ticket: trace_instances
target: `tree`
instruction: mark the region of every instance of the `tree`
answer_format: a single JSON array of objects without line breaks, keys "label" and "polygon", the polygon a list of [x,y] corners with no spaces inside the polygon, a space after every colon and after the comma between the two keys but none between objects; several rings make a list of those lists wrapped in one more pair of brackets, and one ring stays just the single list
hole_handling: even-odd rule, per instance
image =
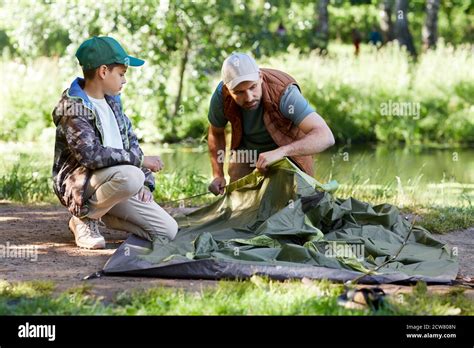
[{"label": "tree", "polygon": [[329,38],[329,17],[328,8],[329,0],[319,0],[316,4],[317,23],[316,28],[316,40],[314,48],[318,47],[326,51]]},{"label": "tree", "polygon": [[422,32],[422,36],[423,44],[425,48],[435,48],[436,46],[438,35],[438,13],[440,5],[440,0],[427,0],[426,5],[426,19],[423,28]]},{"label": "tree", "polygon": [[380,27],[382,32],[384,44],[385,43],[394,39],[393,25],[392,20],[393,0],[384,0],[381,2],[380,15]]},{"label": "tree", "polygon": [[409,29],[408,16],[408,0],[396,0],[396,10],[395,33],[395,37],[401,46],[404,46],[413,57],[416,57],[416,50],[413,42],[413,38]]}]

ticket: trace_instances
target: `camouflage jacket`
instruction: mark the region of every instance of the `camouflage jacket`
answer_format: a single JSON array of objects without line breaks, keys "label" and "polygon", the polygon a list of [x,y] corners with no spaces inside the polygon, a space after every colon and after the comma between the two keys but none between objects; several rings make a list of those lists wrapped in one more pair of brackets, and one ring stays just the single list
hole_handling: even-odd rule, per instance
[{"label": "camouflage jacket", "polygon": [[103,146],[103,132],[99,117],[95,113],[93,106],[83,89],[84,79],[76,78],[69,88],[64,91],[60,100],[52,114],[56,129],[54,162],[52,172],[54,190],[62,204],[66,206],[73,215],[80,216],[85,216],[88,211],[84,194],[91,175],[94,170],[121,164],[133,165],[141,168],[145,174],[145,185],[154,191],[154,178],[150,170],[142,167],[144,156],[132,127],[130,121],[123,112],[121,103],[120,96],[105,96],[107,102],[114,112],[122,139],[123,149],[119,149]]}]

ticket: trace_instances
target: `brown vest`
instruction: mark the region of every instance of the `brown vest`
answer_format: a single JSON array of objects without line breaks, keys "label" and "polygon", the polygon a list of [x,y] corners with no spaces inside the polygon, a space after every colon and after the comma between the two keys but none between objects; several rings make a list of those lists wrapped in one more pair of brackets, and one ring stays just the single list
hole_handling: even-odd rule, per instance
[{"label": "brown vest", "polygon": [[[289,75],[281,71],[273,69],[260,69],[263,81],[262,86],[263,120],[267,130],[274,141],[280,147],[286,145],[304,137],[305,133],[298,128],[293,122],[283,116],[280,111],[280,100],[289,85],[294,84],[299,88],[296,80]],[[224,114],[231,124],[232,128],[232,132],[231,149],[237,149],[241,142],[243,133],[242,128],[242,115],[240,107],[236,104],[225,85],[224,84],[222,91],[224,107]],[[313,160],[311,155],[305,156],[293,156],[289,157],[304,171],[312,177],[314,173]]]}]

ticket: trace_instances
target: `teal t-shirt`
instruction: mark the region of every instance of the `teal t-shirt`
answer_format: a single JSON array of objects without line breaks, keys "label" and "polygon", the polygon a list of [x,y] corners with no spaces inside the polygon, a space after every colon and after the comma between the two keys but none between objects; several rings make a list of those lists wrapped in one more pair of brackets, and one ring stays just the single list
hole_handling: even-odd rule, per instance
[{"label": "teal t-shirt", "polygon": [[[255,150],[259,153],[272,150],[278,147],[272,139],[265,126],[263,118],[263,105],[262,102],[256,110],[248,110],[242,109],[242,122],[243,134],[242,141],[240,148]],[[297,126],[302,122],[304,118],[314,111],[307,101],[302,95],[296,85],[290,85],[284,93],[280,102],[280,111],[282,115],[292,121]],[[228,121],[224,115],[224,110],[222,92],[223,82],[221,81],[212,95],[208,115],[209,122],[216,127],[225,127]]]}]

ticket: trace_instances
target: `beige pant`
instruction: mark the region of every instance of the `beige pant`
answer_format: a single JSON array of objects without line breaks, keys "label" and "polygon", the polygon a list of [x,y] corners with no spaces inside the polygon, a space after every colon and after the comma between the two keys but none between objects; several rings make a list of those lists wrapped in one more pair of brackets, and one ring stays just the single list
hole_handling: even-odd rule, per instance
[{"label": "beige pant", "polygon": [[145,177],[143,172],[137,167],[129,165],[119,165],[94,171],[92,175],[85,193],[89,210],[87,217],[94,219],[101,218],[107,227],[114,229],[123,230],[137,235],[151,241],[158,239],[165,241],[174,239],[178,230],[178,226],[175,220],[163,209],[155,202],[145,203],[139,200],[136,196],[143,186]]}]

